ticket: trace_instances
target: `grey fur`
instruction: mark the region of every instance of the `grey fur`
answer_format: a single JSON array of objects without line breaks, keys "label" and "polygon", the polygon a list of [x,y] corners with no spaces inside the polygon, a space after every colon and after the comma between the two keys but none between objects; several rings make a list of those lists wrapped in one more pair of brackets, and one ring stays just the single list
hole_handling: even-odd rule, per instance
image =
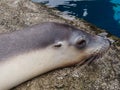
[{"label": "grey fur", "polygon": [[4,58],[8,57],[12,55],[16,55],[20,53],[27,52],[34,49],[44,48],[49,45],[54,43],[57,40],[63,40],[69,38],[69,37],[71,33],[74,28],[70,26],[65,24],[61,24],[49,22],[45,23],[40,24],[25,28],[22,30],[16,31],[8,34],[4,34],[0,35],[0,61],[3,57]]}]

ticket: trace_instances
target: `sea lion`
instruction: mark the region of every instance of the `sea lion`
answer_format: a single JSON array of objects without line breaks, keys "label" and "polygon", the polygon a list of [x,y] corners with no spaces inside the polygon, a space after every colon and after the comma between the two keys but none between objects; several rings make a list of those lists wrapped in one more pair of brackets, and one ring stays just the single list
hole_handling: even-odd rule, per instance
[{"label": "sea lion", "polygon": [[36,76],[55,69],[63,67],[70,66],[75,64],[80,63],[82,64],[86,62],[90,62],[97,58],[102,54],[107,51],[110,46],[110,41],[104,36],[92,35],[84,31],[78,29],[72,26],[66,24],[62,24],[53,22],[45,22],[47,23],[43,23],[35,25],[25,28],[22,30],[16,31],[11,33],[1,34],[0,37],[0,90],[7,90],[20,84]]}]

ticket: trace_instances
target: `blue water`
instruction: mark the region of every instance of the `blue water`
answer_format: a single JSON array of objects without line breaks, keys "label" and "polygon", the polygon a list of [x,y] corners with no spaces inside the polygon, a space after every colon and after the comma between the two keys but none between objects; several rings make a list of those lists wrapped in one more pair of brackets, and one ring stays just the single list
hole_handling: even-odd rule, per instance
[{"label": "blue water", "polygon": [[120,0],[31,0],[33,1],[42,3],[47,5],[51,7],[54,7],[58,9],[64,13],[66,13],[70,15],[73,15],[77,17],[82,18],[91,23],[97,26],[98,27],[106,30],[110,33],[119,37],[120,37]]}]

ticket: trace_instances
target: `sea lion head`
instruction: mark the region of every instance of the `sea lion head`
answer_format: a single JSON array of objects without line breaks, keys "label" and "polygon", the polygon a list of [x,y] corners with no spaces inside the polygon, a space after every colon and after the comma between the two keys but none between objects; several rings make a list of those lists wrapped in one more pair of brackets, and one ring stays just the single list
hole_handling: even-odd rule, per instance
[{"label": "sea lion head", "polygon": [[109,49],[111,43],[110,42],[106,36],[94,35],[88,33],[82,30],[76,28],[69,25],[57,23],[47,23],[46,25],[45,23],[44,30],[47,26],[46,35],[47,33],[46,37],[47,35],[45,42],[47,39],[47,44],[45,45],[48,45],[48,43],[53,42],[46,48],[51,48],[51,51],[53,58],[59,65],[57,65],[61,67],[73,65],[79,63],[82,65],[83,64],[86,62],[90,63],[94,60],[98,58],[103,54]]}]

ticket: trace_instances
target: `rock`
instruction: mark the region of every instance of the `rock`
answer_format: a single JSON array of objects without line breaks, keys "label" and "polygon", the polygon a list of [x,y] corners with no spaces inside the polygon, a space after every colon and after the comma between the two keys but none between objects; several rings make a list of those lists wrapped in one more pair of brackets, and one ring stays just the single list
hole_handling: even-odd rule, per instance
[{"label": "rock", "polygon": [[[55,70],[39,76],[24,83],[10,90],[120,90],[120,39],[114,36],[111,36],[109,33],[109,37],[114,40],[113,46],[110,49],[102,58],[94,62],[89,66],[85,65],[81,66],[77,65],[72,67]],[[1,0],[0,3],[0,33],[9,32],[10,32],[21,29],[21,28],[32,25],[37,23],[50,21],[63,23],[67,23],[73,25],[78,28],[84,29],[86,31],[90,33],[97,34],[105,31],[100,29],[81,19],[76,18],[69,20],[66,19],[61,17],[61,12],[58,11],[54,9],[49,8],[43,5],[35,3],[33,3],[29,0]]]}]

